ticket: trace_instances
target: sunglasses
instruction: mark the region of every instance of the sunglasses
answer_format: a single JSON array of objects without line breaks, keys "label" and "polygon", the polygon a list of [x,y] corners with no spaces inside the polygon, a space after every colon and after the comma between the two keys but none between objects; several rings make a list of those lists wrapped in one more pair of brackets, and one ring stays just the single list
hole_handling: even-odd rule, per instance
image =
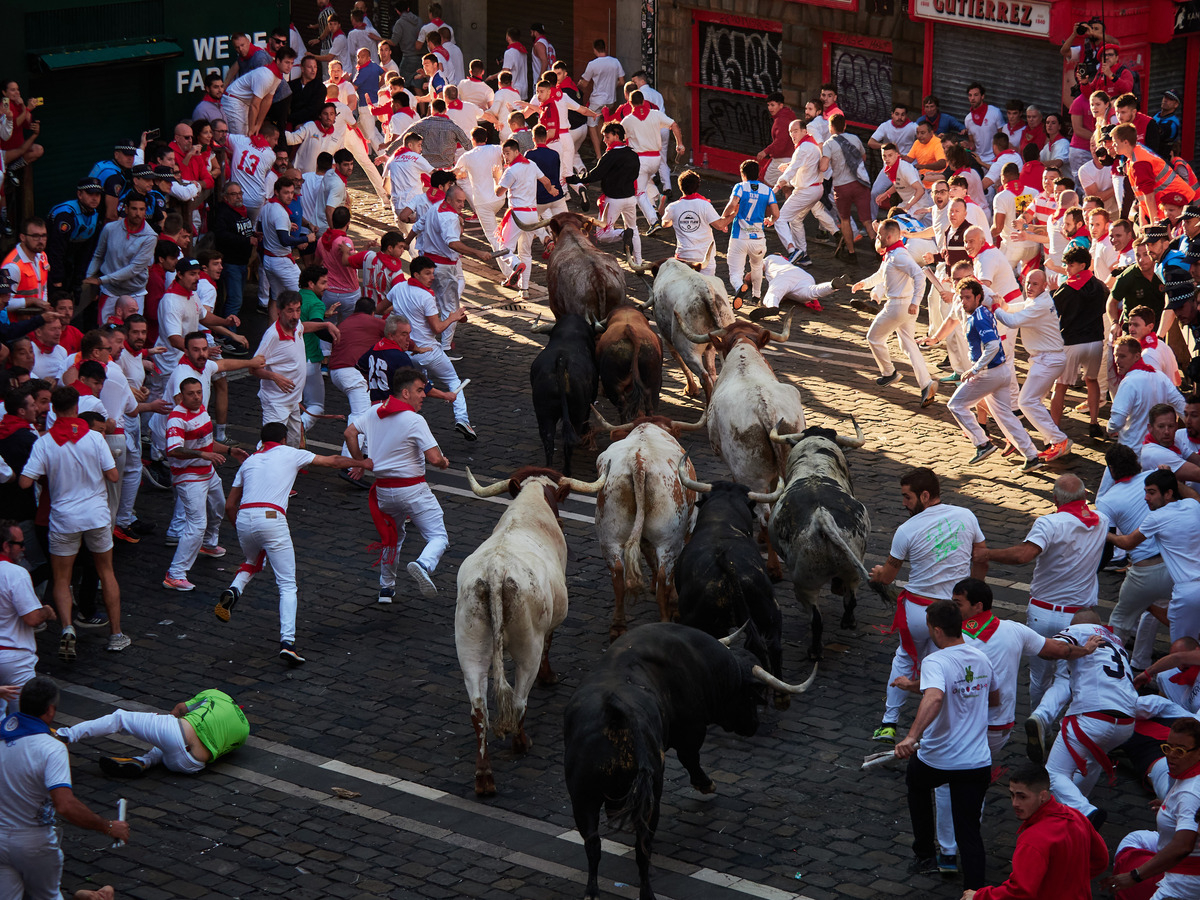
[{"label": "sunglasses", "polygon": [[1161,743],[1160,748],[1164,756],[1169,759],[1177,759],[1195,751],[1198,747],[1184,748],[1166,743]]}]

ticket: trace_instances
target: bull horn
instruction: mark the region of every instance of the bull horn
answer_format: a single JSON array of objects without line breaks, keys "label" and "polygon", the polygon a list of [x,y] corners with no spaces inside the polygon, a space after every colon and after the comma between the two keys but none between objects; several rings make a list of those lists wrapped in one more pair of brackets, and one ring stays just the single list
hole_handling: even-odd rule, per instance
[{"label": "bull horn", "polygon": [[689,477],[687,473],[685,464],[689,461],[690,454],[685,453],[680,459],[677,465],[677,473],[680,480],[684,487],[698,493],[706,493],[711,492],[712,488],[711,484],[696,481]]},{"label": "bull horn", "polygon": [[791,694],[800,694],[805,692],[813,685],[819,665],[815,663],[812,673],[804,683],[797,685],[788,684],[772,675],[760,666],[754,666],[752,670],[753,677],[776,690]]},{"label": "bull horn", "polygon": [[511,218],[522,231],[531,232],[537,231],[549,225],[554,217],[538,220],[532,224],[526,224],[520,221],[519,217],[514,214]]},{"label": "bull horn", "polygon": [[711,333],[703,335],[698,335],[690,331],[681,319],[677,318],[677,322],[681,331],[688,340],[696,344],[706,344],[711,342]]},{"label": "bull horn", "polygon": [[499,495],[507,491],[509,486],[509,480],[505,479],[494,483],[486,488],[481,486],[474,477],[469,468],[470,467],[466,467],[466,474],[470,488],[475,495],[482,498],[487,498]]},{"label": "bull horn", "polygon": [[801,434],[791,433],[781,433],[780,429],[784,428],[784,420],[780,419],[776,426],[771,429],[769,433],[770,440],[777,443],[787,444],[791,446],[795,445],[801,437]]},{"label": "bull horn", "polygon": [[857,449],[862,447],[866,441],[862,431],[855,418],[851,415],[851,420],[856,432],[856,438],[850,438],[839,435],[835,439],[839,447],[850,449]]},{"label": "bull horn", "polygon": [[602,489],[606,481],[608,472],[607,464],[605,470],[597,480],[593,482],[586,482],[568,477],[564,477],[560,480],[559,485],[569,487],[573,492],[588,494],[596,494]]},{"label": "bull horn", "polygon": [[592,409],[601,428],[605,429],[610,434],[614,431],[625,426],[611,424],[604,418],[595,404],[593,404]]},{"label": "bull horn", "polygon": [[607,326],[608,318],[593,321],[593,328],[598,333],[604,332]]},{"label": "bull horn", "polygon": [[639,275],[647,275],[652,271],[653,264],[644,262],[640,265],[634,263],[633,256],[631,251],[626,251],[626,259],[627,263],[633,272]]},{"label": "bull horn", "polygon": [[734,632],[718,640],[727,647],[730,647],[735,640],[743,633],[749,624],[749,620],[748,620]]},{"label": "bull horn", "polygon": [[784,479],[780,477],[776,484],[775,490],[769,493],[761,493],[752,491],[748,492],[748,496],[751,501],[758,503],[773,504],[779,499],[783,492],[785,487]]},{"label": "bull horn", "polygon": [[555,324],[550,322],[544,323],[540,323],[541,315],[540,312],[531,327],[531,332],[541,334],[551,332]]},{"label": "bull horn", "polygon": [[690,423],[673,420],[671,422],[671,427],[681,431],[698,431],[706,428],[707,418],[707,407],[702,411],[702,415],[698,421],[694,423]]},{"label": "bull horn", "polygon": [[794,312],[788,314],[784,322],[783,330],[781,332],[767,331],[774,340],[781,342],[788,342]]}]

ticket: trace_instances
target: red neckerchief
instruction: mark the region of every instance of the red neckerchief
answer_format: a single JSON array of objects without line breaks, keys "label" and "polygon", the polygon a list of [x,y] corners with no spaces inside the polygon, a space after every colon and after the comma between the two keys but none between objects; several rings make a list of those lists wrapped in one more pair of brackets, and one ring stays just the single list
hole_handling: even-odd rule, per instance
[{"label": "red neckerchief", "polygon": [[1175,780],[1179,781],[1200,776],[1200,761],[1198,763],[1178,776]]},{"label": "red neckerchief", "polygon": [[1157,371],[1153,367],[1149,365],[1139,356],[1139,357],[1129,368],[1125,374],[1127,375],[1133,371],[1142,371],[1153,372]]},{"label": "red neckerchief", "polygon": [[240,61],[248,61],[256,52],[261,51],[266,52],[265,48],[251,44],[246,54],[239,56]]},{"label": "red neckerchief", "polygon": [[33,425],[17,415],[6,413],[0,419],[0,440],[3,440],[24,429],[28,429],[36,434],[36,430]]},{"label": "red neckerchief", "polygon": [[432,288],[427,286],[422,283],[415,277],[409,277],[407,280],[407,284],[416,288],[426,291],[432,295],[434,292]]},{"label": "red neckerchief", "polygon": [[903,240],[899,240],[887,246],[884,251],[884,255],[885,257],[891,253],[898,248],[902,248],[905,246]]},{"label": "red neckerchief", "polygon": [[448,201],[443,201],[438,207],[438,212],[448,212],[457,214],[457,211],[453,207],[449,205]]},{"label": "red neckerchief", "polygon": [[249,217],[245,206],[233,206],[227,203],[225,204],[235,211],[243,218]]},{"label": "red neckerchief", "polygon": [[693,193],[684,196],[680,199],[689,200],[695,200],[699,199],[701,200],[705,199],[704,196],[698,193]]},{"label": "red neckerchief", "polygon": [[1022,142],[1022,146],[1028,143],[1035,143],[1039,148],[1044,147],[1048,138],[1043,125],[1035,127],[1026,125],[1026,130],[1023,136]]},{"label": "red neckerchief", "polygon": [[1107,225],[1104,231],[1099,237],[1092,237],[1093,244],[1103,240],[1105,240],[1108,236],[1108,230]]},{"label": "red neckerchief", "polygon": [[901,161],[899,155],[893,165],[885,166],[884,173],[888,180],[895,184],[898,173],[899,166]]},{"label": "red neckerchief", "polygon": [[625,143],[614,143],[609,145],[606,152],[613,150],[627,148],[629,144]]},{"label": "red neckerchief", "polygon": [[143,356],[144,350],[134,350],[127,339],[123,342],[124,348],[132,357],[138,357]]},{"label": "red neckerchief", "polygon": [[253,146],[258,149],[266,149],[271,145],[268,139],[261,135],[253,135],[250,139]]},{"label": "red neckerchief", "polygon": [[1180,449],[1173,444],[1166,445],[1158,444],[1148,431],[1143,440],[1143,445],[1154,444],[1170,450],[1178,455],[1182,456]]},{"label": "red neckerchief", "polygon": [[265,442],[257,452],[258,453],[263,453],[280,446],[286,446],[278,442]]},{"label": "red neckerchief", "polygon": [[459,110],[463,109],[463,101],[455,99],[457,100],[445,101],[447,109]]},{"label": "red neckerchief", "polygon": [[1172,683],[1189,686],[1194,685],[1197,678],[1200,674],[1200,666],[1189,666],[1183,668],[1168,679]]},{"label": "red neckerchief", "polygon": [[435,25],[440,29],[446,23],[440,18],[430,17],[430,22]]},{"label": "red neckerchief", "polygon": [[1090,508],[1085,500],[1083,499],[1064,504],[1057,507],[1058,511],[1067,513],[1077,518],[1089,529],[1095,527],[1100,521],[1099,516],[1093,511]]},{"label": "red neckerchief", "polygon": [[345,32],[341,28],[339,24],[338,29],[329,36],[331,41],[338,36],[344,36]]},{"label": "red neckerchief", "polygon": [[334,241],[338,238],[346,236],[346,232],[340,229],[330,228],[322,236],[320,240],[321,246],[328,252],[332,252]]},{"label": "red neckerchief", "polygon": [[512,42],[510,41],[507,45],[507,49],[515,49],[519,51],[522,55],[528,55],[528,50],[524,46],[524,45],[518,42]]},{"label": "red neckerchief", "polygon": [[578,91],[577,85],[569,75],[562,75],[558,82],[559,87],[565,90],[571,90]]},{"label": "red neckerchief", "polygon": [[426,191],[425,195],[428,201],[432,204],[437,204],[445,198],[445,192],[440,189],[433,189],[431,188]]},{"label": "red neckerchief", "polygon": [[275,323],[275,329],[280,340],[289,341],[294,341],[296,336],[294,332],[290,334],[284,331],[277,320]]},{"label": "red neckerchief", "polygon": [[48,432],[57,445],[62,446],[68,443],[76,443],[90,431],[89,427],[83,419],[75,417],[59,416],[51,427]]},{"label": "red neckerchief", "polygon": [[172,282],[171,287],[167,289],[167,293],[172,293],[187,298],[191,297],[192,293],[182,288],[182,286],[177,280]]},{"label": "red neckerchief", "polygon": [[450,56],[447,50],[442,46],[437,46],[432,48],[432,52],[443,57],[447,61],[449,61]]},{"label": "red neckerchief", "polygon": [[283,73],[275,62],[271,62],[264,67],[273,73],[278,79],[283,80]]},{"label": "red neckerchief", "polygon": [[89,396],[93,397],[97,395],[86,385],[82,383],[82,381],[77,379],[77,381],[72,385],[80,396]]},{"label": "red neckerchief", "polygon": [[964,166],[952,173],[952,175],[960,175],[966,173],[968,173],[972,171],[968,166]]},{"label": "red neckerchief", "polygon": [[141,233],[144,227],[144,222],[136,231],[130,230],[127,217],[121,220],[128,239]]},{"label": "red neckerchief", "polygon": [[1066,284],[1073,289],[1078,290],[1092,278],[1094,273],[1089,269],[1084,269],[1076,275],[1066,279]]},{"label": "red neckerchief", "polygon": [[822,113],[822,117],[828,121],[835,114],[844,114],[842,110],[835,103],[829,107],[823,108]]},{"label": "red neckerchief", "polygon": [[404,114],[416,119],[417,116],[416,112],[413,108],[406,106],[397,106],[393,102],[392,111],[393,115]]},{"label": "red neckerchief", "polygon": [[485,83],[484,79],[478,78],[474,76],[469,76],[468,79],[469,80],[476,83]]},{"label": "red neckerchief", "polygon": [[1014,180],[1004,183],[1004,188],[1010,192],[1015,196],[1021,193],[1021,186],[1019,180]]},{"label": "red neckerchief", "polygon": [[43,342],[35,336],[31,334],[30,336],[33,343],[42,354],[49,354],[53,352],[57,344],[48,344]]},{"label": "red neckerchief", "polygon": [[982,126],[986,119],[988,109],[988,105],[982,102],[980,106],[970,111],[971,118],[977,126]]},{"label": "red neckerchief", "polygon": [[341,171],[335,168],[328,171],[333,171],[336,176],[342,181],[344,185],[348,185],[348,178],[341,173]]},{"label": "red neckerchief", "polygon": [[448,115],[444,114],[435,113],[431,113],[429,117],[439,117],[445,119],[449,119]]},{"label": "red neckerchief", "polygon": [[973,259],[974,259],[981,255],[988,250],[994,249],[990,244],[985,242],[980,249],[977,254],[971,254],[968,250],[968,256]]},{"label": "red neckerchief", "polygon": [[629,115],[630,113],[632,115],[640,121],[644,121],[655,107],[646,102],[644,102],[635,107],[631,106]]},{"label": "red neckerchief", "polygon": [[563,93],[556,88],[551,91],[550,96],[544,104],[539,103],[539,109],[541,110],[540,123],[546,127],[551,140],[557,139],[562,126],[559,120],[559,110],[557,100],[561,99]]},{"label": "red neckerchief", "polygon": [[207,360],[203,367],[197,367],[185,353],[182,360],[190,367],[199,374],[203,375],[207,366]]},{"label": "red neckerchief", "polygon": [[930,126],[931,130],[935,135],[939,133],[938,127],[937,127],[940,122],[941,115],[939,110],[937,117],[932,119],[928,116],[924,116],[926,123]]},{"label": "red neckerchief", "polygon": [[320,134],[327,136],[333,134],[334,130],[334,126],[330,126],[327,128],[321,124],[319,120],[314,120],[314,124]]},{"label": "red neckerchief", "polygon": [[796,145],[798,147],[806,143],[811,143],[816,146],[820,147],[817,141],[811,135],[806,132],[805,137],[800,140]]},{"label": "red neckerchief", "polygon": [[220,102],[218,99],[214,99],[211,95],[205,94],[202,98],[202,102],[208,102],[219,106]]},{"label": "red neckerchief", "polygon": [[376,352],[390,349],[394,349],[403,352],[407,352],[407,348],[400,346],[396,341],[391,338],[384,337],[378,340],[376,344],[372,348],[372,352]]},{"label": "red neckerchief", "polygon": [[388,396],[379,406],[377,410],[377,414],[381,419],[407,411],[416,412],[415,408],[406,402],[392,396]]},{"label": "red neckerchief", "polygon": [[519,153],[511,160],[510,165],[520,164],[525,163],[529,163],[529,160],[521,153]]},{"label": "red neckerchief", "polygon": [[993,636],[998,629],[1000,621],[994,614],[988,611],[983,621],[973,617],[962,622],[962,630],[974,638],[986,642]]},{"label": "red neckerchief", "polygon": [[1148,348],[1153,349],[1157,347],[1158,343],[1157,335],[1153,332],[1150,332],[1142,338],[1141,338],[1139,342],[1143,348]]}]

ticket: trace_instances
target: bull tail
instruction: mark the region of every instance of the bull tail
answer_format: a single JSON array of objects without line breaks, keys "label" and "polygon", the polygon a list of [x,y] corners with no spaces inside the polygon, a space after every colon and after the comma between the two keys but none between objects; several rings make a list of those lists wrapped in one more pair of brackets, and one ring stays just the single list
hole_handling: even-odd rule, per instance
[{"label": "bull tail", "polygon": [[632,326],[627,325],[625,329],[625,338],[631,344],[631,369],[630,376],[631,380],[624,412],[627,420],[636,419],[645,401],[646,390],[641,378],[640,367],[640,340],[635,330]]},{"label": "bull tail", "polygon": [[828,510],[822,507],[817,507],[813,513],[813,521],[829,541],[839,547],[847,558],[857,569],[861,578],[865,583],[870,581],[869,574],[862,561],[847,541]]},{"label": "bull tail", "polygon": [[513,687],[509,683],[505,675],[503,633],[505,608],[514,608],[517,603],[517,586],[511,577],[503,576],[498,584],[494,579],[485,589],[488,593],[487,602],[493,641],[493,651],[492,666],[495,685],[497,714],[494,721],[494,729],[497,735],[502,737],[511,732],[515,732],[519,724]]},{"label": "bull tail", "polygon": [[570,377],[567,368],[567,361],[565,356],[560,353],[555,362],[555,379],[560,397],[561,409],[562,438],[565,452],[581,442],[571,422],[569,404]]},{"label": "bull tail", "polygon": [[649,854],[650,829],[656,805],[653,760],[658,758],[658,750],[646,746],[643,734],[636,721],[622,711],[610,707],[606,729],[610,734],[617,733],[627,734],[632,744],[632,779],[629,790],[620,801],[620,806],[611,811],[608,817],[610,824],[617,828],[631,827],[639,844],[645,841],[645,852]]},{"label": "bull tail", "polygon": [[635,594],[642,589],[644,576],[642,565],[641,542],[645,516],[645,464],[639,453],[636,457],[632,478],[632,484],[634,496],[634,516],[629,535],[622,548],[626,591]]}]

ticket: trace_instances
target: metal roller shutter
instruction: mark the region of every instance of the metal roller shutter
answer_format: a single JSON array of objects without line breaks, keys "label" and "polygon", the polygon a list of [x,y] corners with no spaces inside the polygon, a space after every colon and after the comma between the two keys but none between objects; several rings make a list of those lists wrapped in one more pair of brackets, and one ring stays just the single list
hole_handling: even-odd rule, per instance
[{"label": "metal roller shutter", "polygon": [[567,64],[569,72],[577,74],[582,71],[582,66],[575,68],[573,59],[574,7],[572,2],[547,4],[541,0],[487,0],[487,57],[494,60],[487,64],[487,72],[497,71],[507,43],[505,33],[508,28],[515,27],[521,30],[523,43],[528,50],[531,43],[529,28],[532,23],[540,23],[547,29],[546,36],[555,49],[556,56]]},{"label": "metal roller shutter", "polygon": [[1062,60],[1058,47],[1047,41],[977,29],[941,24],[936,24],[934,31],[933,93],[940,98],[943,109],[961,120],[969,110],[966,98],[967,85],[977,81],[985,87],[988,103],[1003,110],[1009,99],[1018,98],[1026,105],[1036,105],[1044,112],[1061,111]]}]

